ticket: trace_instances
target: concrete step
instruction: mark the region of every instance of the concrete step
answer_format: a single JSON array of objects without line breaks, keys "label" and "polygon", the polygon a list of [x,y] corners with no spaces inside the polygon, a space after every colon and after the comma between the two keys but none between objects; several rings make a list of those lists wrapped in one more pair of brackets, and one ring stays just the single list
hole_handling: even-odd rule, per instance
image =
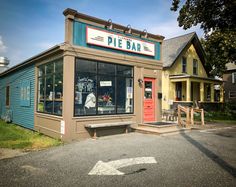
[{"label": "concrete step", "polygon": [[145,125],[140,125],[136,127],[132,127],[133,131],[147,134],[164,134],[168,133],[179,132],[189,130],[188,128],[183,128],[176,126],[178,125],[173,125],[168,127],[164,127],[152,126],[148,125],[148,126],[144,124]]},{"label": "concrete step", "polygon": [[159,125],[145,124],[140,124],[137,126],[144,127],[148,127],[161,129],[170,128],[176,128],[177,126],[177,124],[175,123],[171,123],[167,125]]},{"label": "concrete step", "polygon": [[153,129],[149,129],[140,127],[132,127],[132,130],[135,132],[146,134],[153,134],[160,135],[160,134],[157,130]]}]

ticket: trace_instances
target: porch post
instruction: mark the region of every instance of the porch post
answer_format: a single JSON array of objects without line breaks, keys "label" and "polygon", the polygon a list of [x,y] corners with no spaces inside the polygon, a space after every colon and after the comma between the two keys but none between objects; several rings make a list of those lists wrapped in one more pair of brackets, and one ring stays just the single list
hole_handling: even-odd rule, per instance
[{"label": "porch post", "polygon": [[186,97],[186,101],[191,101],[191,83],[190,79],[187,79],[187,83],[186,87],[187,85],[186,92],[187,92]]},{"label": "porch post", "polygon": [[204,100],[204,82],[200,82],[200,101],[203,102]]},{"label": "porch post", "polygon": [[211,102],[214,102],[214,84],[212,82],[211,87]]},{"label": "porch post", "polygon": [[224,102],[224,92],[223,85],[220,85],[220,102]]}]

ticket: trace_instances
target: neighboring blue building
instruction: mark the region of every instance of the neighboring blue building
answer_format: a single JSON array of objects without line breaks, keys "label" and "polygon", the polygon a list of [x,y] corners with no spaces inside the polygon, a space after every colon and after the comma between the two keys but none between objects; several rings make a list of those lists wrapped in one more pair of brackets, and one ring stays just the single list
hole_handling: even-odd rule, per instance
[{"label": "neighboring blue building", "polygon": [[2,118],[10,117],[13,123],[18,124],[27,128],[34,129],[34,105],[35,83],[35,72],[34,65],[30,65],[25,67],[22,69],[17,70],[17,72],[9,73],[4,73],[0,75],[0,114]]}]

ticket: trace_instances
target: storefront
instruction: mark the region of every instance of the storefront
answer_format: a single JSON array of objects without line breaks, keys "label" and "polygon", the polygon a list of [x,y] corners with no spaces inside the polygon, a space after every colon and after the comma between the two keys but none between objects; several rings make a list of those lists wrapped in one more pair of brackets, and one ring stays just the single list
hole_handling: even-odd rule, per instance
[{"label": "storefront", "polygon": [[[64,10],[65,20],[65,42],[38,56],[27,63],[34,64],[35,74],[35,83],[33,91],[35,107],[34,120],[34,129],[43,133],[66,140],[80,139],[92,136],[92,131],[85,126],[91,124],[118,123],[128,121],[134,125],[161,120],[161,75],[162,71],[161,50],[161,44],[164,37],[133,29],[129,26],[125,27],[114,23],[85,15],[71,9]],[[123,131],[122,127],[103,128],[99,129],[98,136],[118,133]]]}]

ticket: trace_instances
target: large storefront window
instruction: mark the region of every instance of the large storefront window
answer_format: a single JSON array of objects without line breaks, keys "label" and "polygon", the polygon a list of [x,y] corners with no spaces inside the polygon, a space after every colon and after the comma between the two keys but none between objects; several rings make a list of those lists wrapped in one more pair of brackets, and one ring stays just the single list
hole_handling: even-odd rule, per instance
[{"label": "large storefront window", "polygon": [[62,111],[63,83],[63,64],[62,60],[58,60],[53,62],[52,62],[42,65],[38,67],[38,96],[37,111],[40,112],[57,115],[62,115]]},{"label": "large storefront window", "polygon": [[75,116],[93,115],[114,114],[118,114],[133,113],[133,68],[129,66],[119,65],[107,63],[91,61],[82,59],[76,59],[75,86],[75,93],[74,110]]}]

